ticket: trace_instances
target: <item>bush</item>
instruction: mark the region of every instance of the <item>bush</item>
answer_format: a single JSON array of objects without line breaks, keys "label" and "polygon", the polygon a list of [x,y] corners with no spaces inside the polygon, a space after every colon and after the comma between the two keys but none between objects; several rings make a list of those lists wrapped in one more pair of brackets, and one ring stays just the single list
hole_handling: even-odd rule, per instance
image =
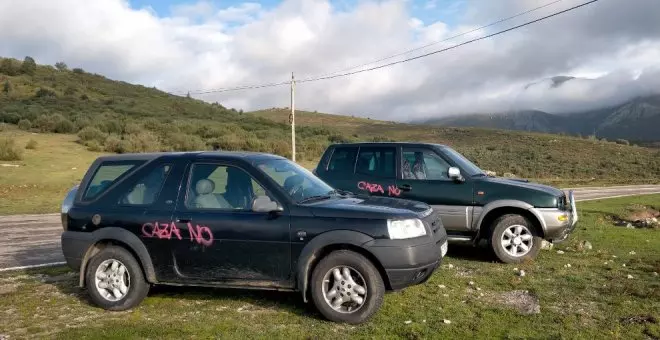
[{"label": "bush", "polygon": [[617,144],[626,145],[630,145],[630,142],[628,140],[624,139],[616,139],[615,142]]},{"label": "bush", "polygon": [[195,135],[187,135],[175,134],[167,137],[167,144],[171,147],[173,151],[198,151],[207,149],[206,144],[201,138]]},{"label": "bush", "polygon": [[91,140],[84,143],[84,145],[86,145],[88,150],[94,152],[99,152],[103,150],[103,148],[99,142],[95,140]]},{"label": "bush", "polygon": [[3,85],[3,93],[8,94],[12,91],[12,85],[10,81],[8,80],[6,80]]},{"label": "bush", "polygon": [[30,120],[26,119],[21,119],[18,123],[18,125],[19,129],[24,130],[29,130],[32,128],[32,124]]},{"label": "bush", "polygon": [[55,68],[60,71],[66,71],[68,70],[68,66],[63,62],[58,62],[55,64]]},{"label": "bush", "polygon": [[97,128],[89,126],[87,126],[78,132],[78,137],[83,141],[96,141],[100,144],[101,143],[105,140],[106,136],[104,133]]},{"label": "bush", "polygon": [[18,68],[13,64],[15,63],[11,60],[13,59],[3,59],[0,63],[0,73],[10,76],[16,76],[18,73]]},{"label": "bush", "polygon": [[162,150],[162,146],[159,140],[156,135],[149,131],[144,131],[137,134],[126,135],[124,140],[122,142],[122,148],[123,152],[133,153],[148,152],[154,152]]},{"label": "bush", "polygon": [[106,152],[121,153],[125,152],[123,149],[124,146],[120,137],[116,135],[109,135],[105,140],[104,145],[104,149]]},{"label": "bush", "polygon": [[73,73],[78,74],[83,74],[86,72],[81,68],[73,68]]},{"label": "bush", "polygon": [[30,139],[26,145],[25,149],[29,149],[33,150],[37,148],[38,144],[36,140],[32,139]]},{"label": "bush", "polygon": [[20,71],[22,74],[33,75],[36,71],[37,67],[36,63],[34,59],[28,56],[26,56],[21,66]]},{"label": "bush", "polygon": [[22,159],[22,150],[16,145],[14,140],[10,138],[6,137],[4,138],[0,138],[0,160],[5,161],[14,161]]},{"label": "bush", "polygon": [[47,88],[39,88],[35,94],[35,97],[39,98],[56,97],[57,97],[56,93],[54,90]]},{"label": "bush", "polygon": [[71,133],[74,131],[75,127],[73,123],[67,119],[66,118],[62,118],[57,120],[55,124],[54,131],[52,132],[61,133]]}]

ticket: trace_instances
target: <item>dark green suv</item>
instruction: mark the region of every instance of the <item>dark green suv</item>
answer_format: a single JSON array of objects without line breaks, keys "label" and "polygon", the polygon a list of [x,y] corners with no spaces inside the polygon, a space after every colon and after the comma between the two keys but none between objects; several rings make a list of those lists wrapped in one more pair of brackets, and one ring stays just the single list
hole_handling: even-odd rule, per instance
[{"label": "dark green suv", "polygon": [[331,145],[325,152],[313,173],[335,188],[370,195],[397,197],[425,202],[433,207],[440,215],[451,241],[472,242],[475,246],[482,239],[487,240],[497,257],[505,263],[520,263],[524,258],[535,258],[541,248],[543,240],[558,242],[566,239],[575,227],[578,217],[573,194],[551,187],[522,180],[491,177],[460,153],[445,145],[420,143],[349,143]]}]

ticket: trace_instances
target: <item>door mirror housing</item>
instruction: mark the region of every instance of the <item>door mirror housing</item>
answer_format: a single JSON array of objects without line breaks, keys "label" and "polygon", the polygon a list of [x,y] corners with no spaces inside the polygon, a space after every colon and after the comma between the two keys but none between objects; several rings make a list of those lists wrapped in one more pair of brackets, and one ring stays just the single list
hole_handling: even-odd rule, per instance
[{"label": "door mirror housing", "polygon": [[448,177],[453,180],[455,181],[462,182],[464,181],[464,177],[462,176],[459,168],[455,167],[450,167],[448,170]]},{"label": "door mirror housing", "polygon": [[276,202],[272,200],[267,196],[257,196],[252,203],[252,211],[256,212],[273,213],[280,212],[284,209]]}]

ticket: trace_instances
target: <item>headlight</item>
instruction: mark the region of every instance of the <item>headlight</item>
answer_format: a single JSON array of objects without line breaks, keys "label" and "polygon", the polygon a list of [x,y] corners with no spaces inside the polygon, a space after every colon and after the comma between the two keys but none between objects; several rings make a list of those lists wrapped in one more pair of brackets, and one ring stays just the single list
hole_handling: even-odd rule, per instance
[{"label": "headlight", "polygon": [[426,235],[426,229],[422,221],[418,219],[408,219],[404,220],[388,220],[387,223],[388,231],[390,239],[405,239],[417,237],[421,236]]}]

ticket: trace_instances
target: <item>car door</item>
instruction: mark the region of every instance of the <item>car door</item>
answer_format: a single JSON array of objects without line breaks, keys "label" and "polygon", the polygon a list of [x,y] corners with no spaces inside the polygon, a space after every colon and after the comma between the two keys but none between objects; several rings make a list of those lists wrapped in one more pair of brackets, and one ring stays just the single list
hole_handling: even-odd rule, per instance
[{"label": "car door", "polygon": [[400,173],[397,180],[397,185],[401,192],[401,197],[424,202],[430,205],[440,213],[443,223],[448,232],[465,232],[471,230],[473,203],[473,186],[468,178],[463,182],[454,181],[448,177],[448,169],[454,164],[431,148],[402,146],[400,150]]},{"label": "car door", "polygon": [[255,212],[251,210],[251,201],[258,196],[268,196],[274,200],[261,184],[255,180],[249,171],[231,162],[205,162],[192,162],[188,171],[187,180],[181,192],[175,213],[175,224],[181,232],[182,239],[174,250],[175,267],[180,279],[210,281],[223,281],[230,284],[238,279],[244,286],[247,279],[256,286],[289,280],[291,271],[290,264],[289,218],[287,212],[276,215],[269,213]]},{"label": "car door", "polygon": [[396,148],[392,146],[360,146],[358,152],[353,179],[354,187],[352,191],[363,194],[378,196],[392,196],[397,197],[401,194],[396,185]]},{"label": "car door", "polygon": [[[109,227],[114,227],[126,230],[140,238],[146,247],[157,272],[159,280],[168,278],[167,263],[171,258],[170,252],[171,246],[163,233],[158,232],[160,225],[168,226],[171,221],[179,183],[183,170],[182,166],[177,166],[175,160],[162,158],[148,163],[132,161],[107,162],[100,165],[90,182],[90,189],[95,183],[110,182],[105,186],[110,188],[112,183],[118,183],[106,193],[102,191],[94,193],[89,190],[85,195],[84,199],[91,195],[100,195],[98,201],[88,208],[90,226],[95,225],[100,228]],[[128,177],[122,176],[133,167],[133,171]]]},{"label": "car door", "polygon": [[330,151],[329,160],[326,162],[321,162],[321,164],[316,170],[316,175],[334,188],[354,192],[357,190],[357,183],[354,178],[355,164],[358,151],[358,146],[336,146]]}]

